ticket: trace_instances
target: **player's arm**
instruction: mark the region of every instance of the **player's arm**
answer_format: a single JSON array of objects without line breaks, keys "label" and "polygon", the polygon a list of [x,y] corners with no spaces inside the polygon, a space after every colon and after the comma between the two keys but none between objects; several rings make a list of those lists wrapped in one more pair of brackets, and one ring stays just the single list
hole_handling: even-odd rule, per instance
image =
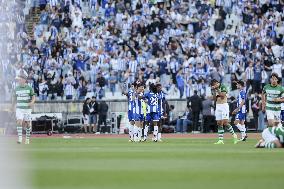
[{"label": "player's arm", "polygon": [[279,102],[283,103],[284,101],[284,97],[279,97],[281,98],[274,98],[273,101],[275,102]]},{"label": "player's arm", "polygon": [[274,98],[273,101],[276,102],[284,103],[284,88],[282,88],[281,95],[282,96],[278,98]]},{"label": "player's arm", "polygon": [[235,114],[240,111],[240,110],[243,106],[245,103],[245,99],[243,98],[239,106],[240,107],[238,107],[231,113],[234,114]]},{"label": "player's arm", "polygon": [[30,108],[31,107],[34,105],[35,101],[36,100],[35,95],[33,95],[30,103],[29,104]]},{"label": "player's arm", "polygon": [[226,97],[228,91],[226,87],[222,86],[222,87],[216,90],[217,96],[220,96],[222,98]]},{"label": "player's arm", "polygon": [[31,103],[30,101],[29,105],[31,108],[34,104],[36,99],[35,97],[35,94],[32,88],[30,89]]}]

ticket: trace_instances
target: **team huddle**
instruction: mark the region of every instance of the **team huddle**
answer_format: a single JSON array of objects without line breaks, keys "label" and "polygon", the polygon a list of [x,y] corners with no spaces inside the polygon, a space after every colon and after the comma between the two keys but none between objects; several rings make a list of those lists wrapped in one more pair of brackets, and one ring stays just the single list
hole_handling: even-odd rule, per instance
[{"label": "team huddle", "polygon": [[164,111],[165,103],[165,94],[163,93],[161,84],[150,84],[149,91],[145,93],[145,84],[138,80],[130,86],[128,92],[123,92],[128,98],[128,118],[130,123],[129,132],[130,142],[142,142],[147,140],[149,127],[152,124],[154,128],[153,133],[153,142],[162,142],[161,135],[161,120],[166,116]]}]

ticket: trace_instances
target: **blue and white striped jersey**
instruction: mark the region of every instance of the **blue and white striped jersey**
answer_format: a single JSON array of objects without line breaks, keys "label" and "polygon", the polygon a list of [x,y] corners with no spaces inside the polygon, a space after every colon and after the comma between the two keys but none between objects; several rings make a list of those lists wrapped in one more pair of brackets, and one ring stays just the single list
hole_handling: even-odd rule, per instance
[{"label": "blue and white striped jersey", "polygon": [[135,96],[133,95],[135,95],[133,90],[131,88],[128,92],[128,111],[132,111],[130,112],[135,113]]},{"label": "blue and white striped jersey", "polygon": [[152,92],[149,92],[144,95],[144,96],[147,101],[148,107],[147,113],[155,112],[158,113],[158,100],[159,102],[158,94],[156,94]]},{"label": "blue and white striped jersey", "polygon": [[163,104],[165,101],[165,94],[162,90],[159,94],[158,92],[158,109],[159,113],[163,114],[164,113]]},{"label": "blue and white striped jersey", "polygon": [[[244,89],[240,91],[238,96],[237,103],[237,107],[240,107],[241,102],[244,100],[245,102],[246,98],[246,93],[245,89]],[[246,105],[244,104],[240,109],[240,110],[242,113],[246,113]]]},{"label": "blue and white striped jersey", "polygon": [[144,99],[138,97],[143,97],[143,93],[135,93],[135,113],[141,115],[139,114],[143,114],[142,100]]}]

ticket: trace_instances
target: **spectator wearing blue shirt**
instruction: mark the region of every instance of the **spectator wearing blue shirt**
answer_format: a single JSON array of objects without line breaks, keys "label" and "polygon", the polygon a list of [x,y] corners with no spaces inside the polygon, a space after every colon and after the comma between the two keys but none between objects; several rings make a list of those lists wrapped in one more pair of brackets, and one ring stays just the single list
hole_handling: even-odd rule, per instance
[{"label": "spectator wearing blue shirt", "polygon": [[255,64],[254,67],[254,72],[253,87],[254,91],[252,92],[255,93],[255,92],[259,94],[260,92],[261,94],[261,81],[262,77],[261,72],[262,74],[263,66],[261,64],[260,60],[257,59]]},{"label": "spectator wearing blue shirt", "polygon": [[189,129],[188,128],[189,125],[192,125],[192,117],[191,113],[187,107],[186,110],[184,114],[177,119],[176,126],[176,132],[179,133],[187,133]]},{"label": "spectator wearing blue shirt", "polygon": [[74,69],[79,70],[83,70],[84,72],[86,63],[89,59],[89,56],[85,59],[84,60],[82,54],[79,54],[77,59],[75,60]]},{"label": "spectator wearing blue shirt", "polygon": [[115,91],[115,86],[117,82],[117,76],[115,76],[114,71],[112,71],[110,76],[109,79],[110,92],[111,90],[113,97],[114,95],[114,94],[116,90]]},{"label": "spectator wearing blue shirt", "polygon": [[179,70],[176,76],[177,87],[178,87],[180,94],[180,98],[182,98],[184,93],[184,85],[185,85],[183,76],[182,72],[182,68],[181,70]]},{"label": "spectator wearing blue shirt", "polygon": [[161,57],[163,55],[161,54],[160,53],[160,58],[158,62],[157,63],[158,67],[159,65],[159,76],[161,80],[161,83],[164,87],[165,83],[166,78],[165,77],[167,73],[168,75],[168,65],[166,59]]}]

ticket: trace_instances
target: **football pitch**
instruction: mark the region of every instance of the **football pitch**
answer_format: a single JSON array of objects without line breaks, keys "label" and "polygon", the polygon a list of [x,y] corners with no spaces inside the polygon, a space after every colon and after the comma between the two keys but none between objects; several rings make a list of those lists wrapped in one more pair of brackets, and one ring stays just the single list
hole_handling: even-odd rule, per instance
[{"label": "football pitch", "polygon": [[32,175],[32,184],[35,189],[92,189],[96,188],[101,189],[140,189],[153,188],[158,189],[207,188],[213,189],[228,188],[233,189],[248,188],[267,189],[282,188],[284,184],[284,149],[255,149],[254,146],[256,139],[249,138],[247,142],[241,142],[236,145],[232,144],[231,136],[226,135],[225,145],[214,145],[216,138],[209,137],[197,138],[193,138],[188,135],[188,137],[178,138],[165,138],[162,143],[154,143],[149,141],[145,143],[128,143],[126,138],[95,137],[91,138],[33,138],[31,145],[20,145],[16,147],[27,153],[31,163],[28,168]]}]

